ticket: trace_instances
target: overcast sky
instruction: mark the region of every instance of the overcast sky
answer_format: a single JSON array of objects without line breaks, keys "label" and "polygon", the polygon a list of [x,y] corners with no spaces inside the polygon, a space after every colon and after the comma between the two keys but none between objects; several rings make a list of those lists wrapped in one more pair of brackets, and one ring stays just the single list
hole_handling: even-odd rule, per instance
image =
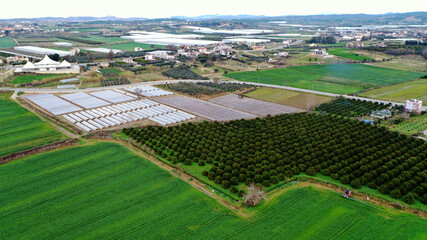
[{"label": "overcast sky", "polygon": [[214,0],[210,1],[196,0],[19,0],[15,1],[5,0],[0,0],[0,18],[45,17],[92,16],[98,17],[105,16],[131,17],[157,18],[175,16],[196,16],[210,14],[232,15],[243,14],[275,16],[284,15],[304,15],[338,13],[362,13],[373,14],[393,12],[427,11],[427,0],[408,0],[404,1],[390,0],[357,0],[353,1],[339,0],[267,0],[260,1],[242,0]]}]

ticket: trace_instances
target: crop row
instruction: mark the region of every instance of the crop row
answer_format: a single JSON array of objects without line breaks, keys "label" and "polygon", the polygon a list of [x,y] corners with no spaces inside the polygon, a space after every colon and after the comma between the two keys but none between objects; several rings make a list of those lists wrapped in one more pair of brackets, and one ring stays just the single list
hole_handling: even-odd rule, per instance
[{"label": "crop row", "polygon": [[192,71],[187,67],[183,66],[179,66],[181,67],[173,68],[172,68],[161,73],[164,75],[171,78],[178,79],[190,79],[203,80],[207,80],[208,78],[203,77],[200,75]]},{"label": "crop row", "polygon": [[390,107],[390,104],[376,103],[364,100],[339,98],[331,102],[323,103],[314,110],[321,112],[338,115],[346,117],[356,117],[365,115],[369,114],[373,111],[377,110],[381,110]]},{"label": "crop row", "polygon": [[237,193],[239,185],[253,182],[269,186],[303,172],[312,175],[319,173],[357,188],[365,185],[384,194],[388,194],[397,199],[402,198],[408,203],[413,203],[416,198],[427,204],[427,162],[427,142],[386,130],[386,128],[372,126],[355,120],[325,115],[300,113],[290,115],[281,115],[263,119],[237,120],[224,123],[208,122],[197,124],[188,123],[168,128],[154,127],[123,129],[124,133],[152,149],[161,157],[175,164],[180,163],[187,165],[196,163],[205,169],[202,174],[212,181]]},{"label": "crop row", "polygon": [[249,84],[229,83],[224,83],[202,82],[194,83],[186,82],[181,82],[177,83],[167,84],[161,85],[170,90],[176,91],[188,94],[194,96],[201,95],[199,94],[208,95],[212,95],[217,94],[223,92],[232,92],[246,89],[253,86]]}]

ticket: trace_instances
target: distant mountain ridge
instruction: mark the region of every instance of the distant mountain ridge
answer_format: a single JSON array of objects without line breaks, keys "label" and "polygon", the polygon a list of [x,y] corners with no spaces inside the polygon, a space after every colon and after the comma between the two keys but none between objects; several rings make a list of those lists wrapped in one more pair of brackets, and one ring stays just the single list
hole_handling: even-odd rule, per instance
[{"label": "distant mountain ridge", "polygon": [[180,16],[173,16],[169,18],[156,18],[152,19],[140,17],[124,18],[112,16],[99,17],[85,16],[63,17],[52,17],[30,18],[0,19],[0,21],[33,21],[37,22],[44,21],[62,21],[66,22],[73,21],[198,21],[221,20],[243,20],[250,21],[251,19],[255,20],[272,21],[286,21],[290,23],[294,22],[303,23],[313,23],[326,24],[334,22],[334,24],[339,23],[339,25],[382,24],[406,24],[423,25],[427,24],[427,12],[419,12],[397,13],[375,14],[328,14],[306,15],[292,15],[276,16],[254,15],[240,14],[242,15],[224,15],[218,14],[204,15],[192,17]]}]

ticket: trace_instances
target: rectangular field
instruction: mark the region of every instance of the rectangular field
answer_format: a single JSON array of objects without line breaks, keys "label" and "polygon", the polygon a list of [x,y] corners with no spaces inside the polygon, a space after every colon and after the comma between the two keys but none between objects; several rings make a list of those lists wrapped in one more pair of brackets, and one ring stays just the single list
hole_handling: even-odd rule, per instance
[{"label": "rectangular field", "polygon": [[324,64],[320,65],[314,65],[296,66],[287,68],[256,71],[228,73],[225,76],[236,80],[270,84],[284,86],[288,86],[305,89],[342,94],[347,94],[357,92],[379,86],[387,85],[419,78],[425,75],[425,73],[412,72],[392,69],[383,68],[360,64]]},{"label": "rectangular field", "polygon": [[425,73],[412,72],[393,69],[377,67],[368,65],[358,64],[324,64],[322,65],[311,65],[290,67],[290,69],[297,71],[339,78],[347,79],[358,82],[372,84],[380,86],[392,84],[405,81],[410,80],[416,79],[425,75]]},{"label": "rectangular field", "polygon": [[289,188],[280,195],[272,196],[269,201],[245,217],[241,217],[212,198],[160,168],[149,161],[141,158],[123,147],[112,143],[99,143],[90,145],[74,147],[31,156],[0,166],[0,193],[0,216],[2,220],[0,231],[4,239],[75,239],[79,238],[102,239],[261,239],[267,238],[278,239],[359,239],[368,237],[370,239],[427,239],[426,220],[416,216],[391,210],[387,210],[354,200],[344,198],[334,192],[300,185]]},{"label": "rectangular field", "polygon": [[423,105],[427,107],[427,79],[421,79],[414,81],[410,81],[398,84],[371,90],[360,94],[361,96],[371,98],[383,100],[390,100],[398,102],[404,102],[407,100],[415,98],[423,101]]},{"label": "rectangular field", "polygon": [[230,94],[218,97],[208,100],[211,102],[231,108],[242,111],[261,116],[265,116],[269,115],[273,116],[279,114],[300,112],[304,110],[291,107],[287,106],[269,102],[246,97],[244,98],[239,98],[239,96],[234,94]]},{"label": "rectangular field", "polygon": [[16,103],[9,99],[11,93],[0,92],[0,110],[1,108],[0,117],[0,157],[14,152],[26,150],[35,147],[51,143],[56,141],[65,139],[65,136],[58,132],[53,128],[33,114],[20,106]]},{"label": "rectangular field", "polygon": [[14,79],[12,81],[13,84],[17,84],[30,83],[35,81],[50,80],[48,79],[58,78],[58,79],[70,77],[73,75],[61,74],[46,74],[44,75],[22,75],[18,76]]},{"label": "rectangular field", "polygon": [[2,37],[4,38],[0,38],[0,48],[12,48],[16,46],[16,44],[14,40],[10,38],[6,37]]},{"label": "rectangular field", "polygon": [[173,96],[171,97],[165,97],[157,98],[153,99],[154,101],[168,105],[188,112],[214,121],[227,121],[239,119],[248,119],[258,117],[252,114],[246,113],[232,109],[212,103],[205,101],[192,98],[185,97],[179,96]]},{"label": "rectangular field", "polygon": [[277,69],[256,71],[240,72],[235,72],[224,75],[234,80],[251,82],[293,87],[298,88],[327,92],[342,94],[357,92],[370,88],[370,86],[346,79],[335,78],[298,71],[288,68],[283,68]]},{"label": "rectangular field", "polygon": [[334,49],[329,49],[327,52],[330,54],[344,58],[353,60],[358,61],[368,60],[372,60],[372,58],[359,54],[357,54],[353,52],[350,50],[342,48],[332,48]]},{"label": "rectangular field", "polygon": [[247,93],[246,92],[245,96],[277,103],[302,109],[307,110],[323,103],[331,100],[331,98],[329,97],[312,94],[292,91],[283,89],[262,87]]}]

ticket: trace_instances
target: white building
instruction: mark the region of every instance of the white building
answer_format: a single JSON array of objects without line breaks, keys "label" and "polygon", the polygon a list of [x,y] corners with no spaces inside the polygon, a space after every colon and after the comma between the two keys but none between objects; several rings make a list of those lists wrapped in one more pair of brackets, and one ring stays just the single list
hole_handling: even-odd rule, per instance
[{"label": "white building", "polygon": [[123,58],[123,62],[130,64],[133,64],[134,62],[132,57],[127,57],[129,58]]},{"label": "white building", "polygon": [[412,100],[406,100],[405,109],[406,112],[413,112],[417,114],[420,114],[422,110],[422,101],[414,99],[410,99]]},{"label": "white building", "polygon": [[73,65],[66,61],[58,62],[51,59],[46,55],[42,60],[36,63],[31,63],[29,60],[22,68],[18,68],[14,71],[17,73],[31,73],[48,74],[71,73],[79,73],[81,68],[77,65],[73,64]]},{"label": "white building", "polygon": [[16,56],[11,56],[6,58],[7,63],[16,62],[28,62],[29,60],[28,58],[20,55],[14,55]]},{"label": "white building", "polygon": [[175,58],[175,56],[171,55],[169,55],[170,51],[166,51],[159,50],[155,51],[149,52],[145,55],[145,60],[150,61],[156,60],[157,59],[174,60]]},{"label": "white building", "polygon": [[314,55],[319,57],[326,58],[333,58],[334,56],[335,55],[331,55],[325,51],[327,50],[325,49],[315,49],[314,51]]}]

